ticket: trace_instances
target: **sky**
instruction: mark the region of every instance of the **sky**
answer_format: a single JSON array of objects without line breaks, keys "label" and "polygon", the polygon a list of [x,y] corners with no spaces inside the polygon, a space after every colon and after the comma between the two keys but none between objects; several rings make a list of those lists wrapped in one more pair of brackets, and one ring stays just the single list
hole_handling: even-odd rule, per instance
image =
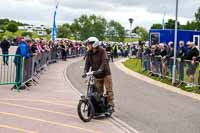
[{"label": "sky", "polygon": [[[91,15],[92,14],[98,15],[104,17],[108,20],[114,20],[120,22],[128,30],[130,26],[128,19],[134,18],[133,27],[142,26],[148,29],[154,23],[161,23],[164,15],[164,11],[166,13],[165,20],[170,18],[175,19],[175,9],[176,3],[175,5],[176,0],[59,0],[59,7],[57,13],[57,24],[72,23],[74,19],[79,17],[80,15],[85,14]],[[30,24],[52,26],[53,20],[53,14],[56,4],[56,0],[0,0],[0,6],[1,4],[0,13],[0,18],[7,18],[16,20],[22,22],[28,23]],[[194,20],[194,14],[200,6],[200,0],[179,0],[179,20],[181,24],[185,24],[189,20]]]}]

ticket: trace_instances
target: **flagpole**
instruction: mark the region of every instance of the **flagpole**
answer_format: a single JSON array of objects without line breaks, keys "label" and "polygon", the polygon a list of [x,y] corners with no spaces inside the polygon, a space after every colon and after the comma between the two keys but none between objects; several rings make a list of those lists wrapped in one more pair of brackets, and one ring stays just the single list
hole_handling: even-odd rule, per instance
[{"label": "flagpole", "polygon": [[174,45],[174,58],[173,71],[172,84],[173,86],[176,82],[176,55],[177,41],[177,36],[178,32],[177,34],[178,30],[177,32],[178,26],[178,0],[176,0],[176,17],[175,26],[175,30]]},{"label": "flagpole", "polygon": [[164,31],[165,27],[165,16],[166,14],[164,10],[164,12],[162,24],[162,28]]}]

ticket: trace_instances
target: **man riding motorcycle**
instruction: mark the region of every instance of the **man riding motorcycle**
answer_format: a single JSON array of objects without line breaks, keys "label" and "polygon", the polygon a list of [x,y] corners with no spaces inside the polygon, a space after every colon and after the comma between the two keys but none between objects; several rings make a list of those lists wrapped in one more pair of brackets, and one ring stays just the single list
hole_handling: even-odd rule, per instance
[{"label": "man riding motorcycle", "polygon": [[91,37],[86,40],[88,51],[86,58],[85,64],[84,73],[83,77],[85,77],[87,72],[91,69],[91,71],[96,71],[94,72],[95,82],[95,86],[99,95],[102,96],[103,96],[104,92],[104,86],[105,86],[107,97],[108,95],[108,102],[109,110],[115,111],[114,110],[113,93],[112,84],[112,80],[110,68],[107,55],[105,49],[102,48],[99,44],[99,40],[95,37]]}]

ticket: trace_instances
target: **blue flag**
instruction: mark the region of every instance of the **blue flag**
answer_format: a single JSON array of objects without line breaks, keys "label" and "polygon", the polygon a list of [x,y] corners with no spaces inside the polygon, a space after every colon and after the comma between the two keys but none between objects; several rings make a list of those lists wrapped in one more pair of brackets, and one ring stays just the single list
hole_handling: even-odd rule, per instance
[{"label": "blue flag", "polygon": [[52,33],[52,39],[54,42],[57,36],[57,30],[56,21],[56,17],[58,6],[59,3],[57,2],[55,11],[54,12],[53,26]]}]

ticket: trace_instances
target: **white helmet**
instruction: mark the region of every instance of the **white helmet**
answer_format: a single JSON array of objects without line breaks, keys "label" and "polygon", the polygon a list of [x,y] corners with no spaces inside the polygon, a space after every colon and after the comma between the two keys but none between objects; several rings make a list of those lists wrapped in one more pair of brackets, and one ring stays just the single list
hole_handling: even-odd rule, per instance
[{"label": "white helmet", "polygon": [[91,43],[93,48],[95,48],[99,46],[99,40],[95,37],[90,37],[87,39],[87,43]]}]

